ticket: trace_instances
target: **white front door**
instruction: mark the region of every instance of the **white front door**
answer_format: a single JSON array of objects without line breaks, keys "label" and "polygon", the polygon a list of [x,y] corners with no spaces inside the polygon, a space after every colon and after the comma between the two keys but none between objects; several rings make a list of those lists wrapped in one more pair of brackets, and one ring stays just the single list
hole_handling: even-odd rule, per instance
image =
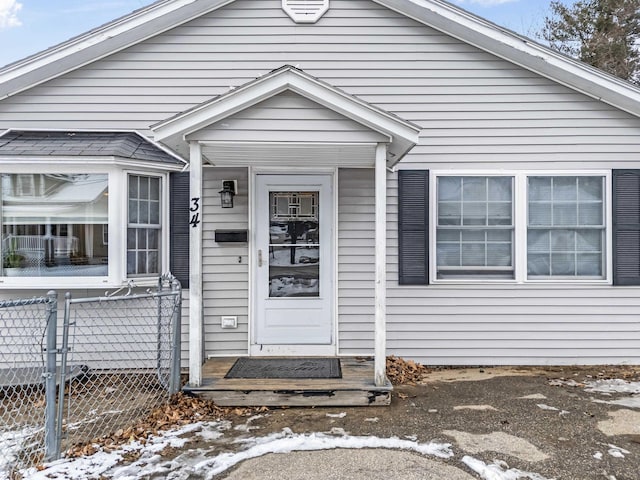
[{"label": "white front door", "polygon": [[334,211],[332,187],[332,177],[328,175],[257,175],[254,217],[255,245],[254,308],[253,339],[251,353],[257,355],[300,355],[335,354],[333,319],[333,225]]}]

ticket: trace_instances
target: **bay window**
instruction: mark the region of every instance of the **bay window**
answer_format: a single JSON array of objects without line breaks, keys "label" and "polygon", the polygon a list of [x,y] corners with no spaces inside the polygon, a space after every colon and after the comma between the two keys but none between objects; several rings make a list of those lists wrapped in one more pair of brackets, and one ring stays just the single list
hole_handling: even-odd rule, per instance
[{"label": "bay window", "polygon": [[121,285],[127,278],[156,277],[164,270],[163,243],[165,189],[165,177],[161,174],[150,175],[128,172],[118,168],[107,167],[102,171],[95,168],[77,169],[66,166],[50,173],[0,173],[0,226],[2,233],[0,244],[0,283],[6,286],[84,286]]},{"label": "bay window", "polygon": [[490,176],[468,175],[435,175],[434,213],[435,247],[435,279],[443,279],[540,281],[549,280],[607,280],[607,243],[606,239],[607,213],[607,178],[605,174],[557,175],[516,173]]}]

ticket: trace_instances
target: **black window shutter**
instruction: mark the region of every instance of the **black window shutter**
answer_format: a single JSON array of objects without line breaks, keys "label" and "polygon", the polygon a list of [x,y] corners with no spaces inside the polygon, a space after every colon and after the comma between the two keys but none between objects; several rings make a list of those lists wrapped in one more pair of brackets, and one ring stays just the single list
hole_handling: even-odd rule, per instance
[{"label": "black window shutter", "polygon": [[614,285],[640,285],[640,170],[613,170],[613,255]]},{"label": "black window shutter", "polygon": [[189,238],[190,234],[189,223],[189,205],[190,189],[189,172],[170,173],[170,271],[180,282],[183,288],[189,288]]},{"label": "black window shutter", "polygon": [[400,170],[398,174],[398,183],[399,267],[399,284],[404,285],[425,285],[429,283],[428,255],[429,209],[429,170]]}]

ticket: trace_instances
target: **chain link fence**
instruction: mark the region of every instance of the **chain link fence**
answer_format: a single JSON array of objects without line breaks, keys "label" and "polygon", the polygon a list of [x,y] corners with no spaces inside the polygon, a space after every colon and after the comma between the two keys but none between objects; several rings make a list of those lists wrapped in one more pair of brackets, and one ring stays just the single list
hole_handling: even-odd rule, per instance
[{"label": "chain link fence", "polygon": [[57,295],[52,291],[45,297],[23,300],[0,302],[0,479],[12,477],[15,471],[57,458],[72,446],[110,435],[133,424],[180,389],[180,328],[181,294],[179,283],[171,277],[162,277],[157,290],[141,293],[88,298],[74,298],[67,292],[63,308],[58,308]]},{"label": "chain link fence", "polygon": [[46,418],[54,414],[53,409],[47,412],[45,395],[46,383],[46,353],[47,331],[56,302],[55,295],[25,300],[5,301],[0,302],[0,477],[4,475],[9,476],[13,470],[41,463],[45,456],[45,428]]},{"label": "chain link fence", "polygon": [[63,349],[68,349],[68,354],[63,355],[63,369],[71,375],[68,379],[62,421],[58,424],[62,434],[61,452],[74,445],[113,433],[130,425],[144,416],[153,408],[167,401],[172,393],[178,390],[172,375],[175,358],[172,338],[180,338],[174,327],[179,323],[180,307],[179,291],[162,291],[157,293],[114,297],[72,299],[67,293]]}]

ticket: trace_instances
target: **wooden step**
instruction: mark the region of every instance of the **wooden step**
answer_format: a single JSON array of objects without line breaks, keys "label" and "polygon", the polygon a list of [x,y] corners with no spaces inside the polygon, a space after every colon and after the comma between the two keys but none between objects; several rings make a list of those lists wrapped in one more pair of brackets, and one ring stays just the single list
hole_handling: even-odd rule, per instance
[{"label": "wooden step", "polygon": [[208,359],[203,368],[203,381],[200,387],[185,387],[184,390],[205,398],[213,400],[217,405],[224,406],[374,406],[389,405],[393,388],[388,379],[384,386],[374,386],[374,375],[373,360],[369,358],[341,358],[342,379],[228,379],[224,377],[237,358],[233,357]]}]

